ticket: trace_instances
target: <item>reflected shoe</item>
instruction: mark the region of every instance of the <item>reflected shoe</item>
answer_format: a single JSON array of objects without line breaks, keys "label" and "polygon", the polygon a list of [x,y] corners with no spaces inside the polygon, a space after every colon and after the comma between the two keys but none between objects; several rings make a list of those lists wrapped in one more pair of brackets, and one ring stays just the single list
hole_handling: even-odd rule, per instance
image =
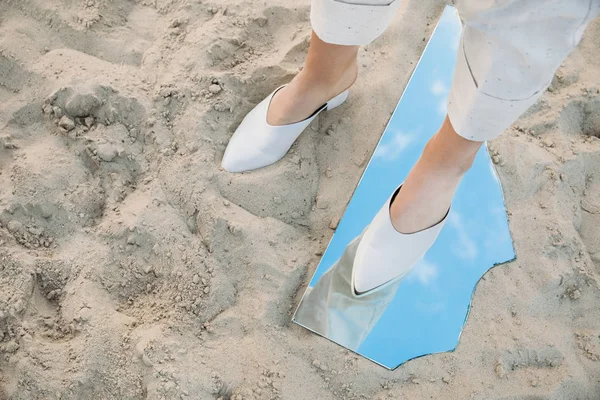
[{"label": "reflected shoe", "polygon": [[255,107],[244,119],[231,138],[222,159],[222,167],[229,172],[244,172],[264,167],[274,163],[284,157],[295,141],[309,124],[316,118],[319,113],[325,110],[330,110],[342,104],[349,95],[347,90],[336,96],[320,107],[309,117],[299,122],[285,125],[277,126],[270,125],[267,121],[267,114],[272,98],[283,86],[281,86]]},{"label": "reflected shoe", "polygon": [[358,351],[359,347],[368,336],[395,297],[401,280],[394,280],[362,295],[357,296],[351,284],[352,271],[357,248],[363,237],[364,232],[352,240],[346,247],[340,258],[318,280],[313,287],[309,287],[302,299],[294,318],[297,323],[334,341],[354,351]]},{"label": "reflected shoe", "polygon": [[441,221],[432,227],[410,234],[404,234],[399,232],[393,227],[390,215],[390,206],[402,187],[402,184],[388,200],[376,215],[366,230],[358,247],[354,261],[352,275],[352,286],[355,292],[359,296],[366,294],[373,290],[397,281],[406,275],[425,254],[434,243],[448,216],[449,210]]}]

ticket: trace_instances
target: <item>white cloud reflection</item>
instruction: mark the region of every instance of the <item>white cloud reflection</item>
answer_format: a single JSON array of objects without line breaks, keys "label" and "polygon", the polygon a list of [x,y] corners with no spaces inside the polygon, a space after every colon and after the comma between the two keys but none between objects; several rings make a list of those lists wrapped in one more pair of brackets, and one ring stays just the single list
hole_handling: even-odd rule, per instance
[{"label": "white cloud reflection", "polygon": [[439,102],[437,112],[438,110],[438,114],[445,117],[447,113],[447,100],[448,99],[444,98]]},{"label": "white cloud reflection", "polygon": [[462,221],[462,217],[456,212],[451,212],[448,218],[448,223],[456,230],[456,238],[458,241],[458,246],[453,247],[453,252],[459,257],[463,259],[472,260],[477,259],[478,251],[476,243],[471,239]]},{"label": "white cloud reflection", "polygon": [[439,79],[435,79],[432,83],[430,89],[431,93],[432,93],[437,96],[444,94],[448,92],[448,89],[444,83]]},{"label": "white cloud reflection", "polygon": [[418,263],[415,266],[409,273],[407,277],[409,279],[415,279],[419,281],[423,286],[426,286],[433,282],[438,276],[439,272],[439,268],[434,264],[427,261],[423,259]]},{"label": "white cloud reflection", "polygon": [[440,98],[438,104],[437,111],[439,115],[444,116],[447,114],[447,96],[449,89],[443,81],[439,79],[434,79],[429,89],[432,94],[437,97]]},{"label": "white cloud reflection", "polygon": [[386,161],[392,161],[397,159],[412,143],[415,139],[415,134],[406,134],[401,131],[397,131],[387,143],[381,143],[377,148],[374,154],[374,158],[380,158]]}]

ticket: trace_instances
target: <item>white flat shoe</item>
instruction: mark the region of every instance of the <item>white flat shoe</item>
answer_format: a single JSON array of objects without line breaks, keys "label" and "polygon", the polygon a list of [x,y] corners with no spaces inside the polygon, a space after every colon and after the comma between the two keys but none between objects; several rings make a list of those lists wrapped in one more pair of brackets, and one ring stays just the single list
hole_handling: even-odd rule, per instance
[{"label": "white flat shoe", "polygon": [[406,275],[412,268],[425,254],[432,245],[443,227],[449,213],[437,224],[431,227],[415,233],[409,234],[400,233],[393,227],[390,215],[390,205],[401,189],[401,184],[376,215],[365,231],[357,249],[352,272],[352,286],[357,296],[362,296],[377,288],[381,288],[397,281]]},{"label": "white flat shoe", "polygon": [[352,270],[358,244],[362,241],[363,233],[350,242],[345,248],[343,253],[333,266],[322,275],[312,288],[308,288],[295,315],[294,320],[305,327],[355,351],[359,348],[395,297],[401,280],[395,280],[361,295],[357,296],[351,285]]},{"label": "white flat shoe", "polygon": [[304,130],[317,116],[322,110],[330,110],[342,104],[348,96],[348,89],[330,100],[318,109],[309,117],[299,122],[280,126],[272,126],[267,121],[267,114],[272,97],[284,86],[280,86],[250,112],[246,116],[231,138],[222,159],[222,167],[229,172],[242,172],[261,168],[274,163],[284,157],[292,145]]}]

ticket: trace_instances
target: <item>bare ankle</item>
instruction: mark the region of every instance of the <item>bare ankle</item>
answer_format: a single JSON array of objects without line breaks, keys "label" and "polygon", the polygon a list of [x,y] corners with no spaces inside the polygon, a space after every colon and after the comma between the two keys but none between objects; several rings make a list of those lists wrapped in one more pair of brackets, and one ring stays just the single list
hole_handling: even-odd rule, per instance
[{"label": "bare ankle", "polygon": [[303,69],[299,74],[297,78],[300,84],[309,92],[320,91],[326,98],[331,98],[337,95],[352,86],[358,77],[358,68],[357,61],[355,60],[343,66],[337,66],[332,70],[325,71],[308,68]]},{"label": "bare ankle", "polygon": [[438,133],[426,144],[421,157],[422,162],[423,162],[447,175],[463,176],[472,166],[480,144],[459,148],[448,142],[447,138],[442,137],[442,133]]}]

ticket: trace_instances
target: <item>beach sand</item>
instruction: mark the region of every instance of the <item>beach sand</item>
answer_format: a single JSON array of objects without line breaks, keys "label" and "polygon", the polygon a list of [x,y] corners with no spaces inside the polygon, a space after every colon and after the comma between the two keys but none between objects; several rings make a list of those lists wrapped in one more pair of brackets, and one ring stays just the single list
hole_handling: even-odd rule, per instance
[{"label": "beach sand", "polygon": [[405,0],[393,24],[379,40],[359,51],[360,76],[347,103],[317,119],[280,163],[249,174],[229,174],[218,167],[228,139],[247,112],[278,85],[289,81],[302,65],[310,34],[309,1],[176,0],[5,0],[0,3],[0,399],[219,399],[600,399],[600,20],[590,25],[579,48],[562,65],[550,89],[534,107],[490,147],[504,189],[518,260],[490,270],[476,288],[470,314],[456,352],[421,357],[391,372],[289,322],[292,314],[446,3],[439,0]]}]

